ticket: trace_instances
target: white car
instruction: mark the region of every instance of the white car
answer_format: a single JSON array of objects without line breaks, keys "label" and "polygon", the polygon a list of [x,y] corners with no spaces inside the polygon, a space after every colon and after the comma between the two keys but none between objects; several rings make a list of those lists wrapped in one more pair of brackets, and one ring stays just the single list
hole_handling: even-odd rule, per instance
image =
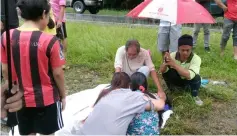
[{"label": "white car", "polygon": [[66,0],[66,6],[68,7],[72,7],[76,13],[80,13],[80,14],[84,13],[85,10],[90,10],[88,11],[92,14],[97,14],[99,11],[103,6],[103,0]]}]

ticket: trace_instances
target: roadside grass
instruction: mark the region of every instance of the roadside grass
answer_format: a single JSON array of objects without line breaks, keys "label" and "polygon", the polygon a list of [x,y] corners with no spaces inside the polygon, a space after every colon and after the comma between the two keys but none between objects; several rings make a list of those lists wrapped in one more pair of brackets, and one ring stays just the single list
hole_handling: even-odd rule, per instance
[{"label": "roadside grass", "polygon": [[[229,86],[212,85],[210,84],[205,87],[200,89],[200,98],[204,101],[204,105],[200,107],[196,106],[189,92],[175,92],[171,94],[173,101],[173,109],[174,113],[168,121],[165,129],[161,129],[161,134],[169,135],[178,134],[237,134],[237,126],[236,122],[237,114],[237,75],[237,61],[233,61],[233,54],[232,39],[229,40],[226,50],[225,56],[221,58],[219,55],[219,45],[221,37],[221,33],[213,32],[211,34],[211,53],[207,53],[204,51],[203,40],[203,33],[200,33],[197,47],[194,52],[198,54],[202,59],[201,76],[211,80],[226,81]],[[68,38],[68,49],[67,64],[74,66],[72,72],[66,72],[66,79],[70,78],[77,81],[76,84],[71,84],[72,86],[78,84],[89,84],[86,86],[82,86],[81,90],[94,87],[99,83],[109,83],[114,70],[113,65],[115,55],[117,48],[124,44],[129,39],[138,39],[144,49],[150,49],[152,53],[152,58],[157,70],[161,62],[161,55],[157,50],[157,36],[158,28],[136,27],[129,25],[112,25],[89,23],[83,23],[67,22]],[[153,92],[157,92],[150,78],[149,81],[149,87]],[[183,29],[183,34],[186,33],[191,34],[190,29]],[[77,68],[84,69],[76,74],[75,72]],[[75,91],[75,88],[78,92],[78,88],[68,87]],[[220,129],[220,122],[227,125],[222,125]],[[91,78],[86,78],[88,74]],[[165,83],[163,88],[166,88]],[[233,113],[230,116],[229,113]]]},{"label": "roadside grass", "polygon": [[[107,15],[120,16],[124,16],[130,11],[124,10],[112,10],[106,9],[102,9],[96,14],[99,15]],[[69,7],[66,8],[66,13],[74,13],[76,12],[72,9],[74,8]],[[84,10],[86,11],[82,14],[89,14],[91,13],[87,10]]]}]

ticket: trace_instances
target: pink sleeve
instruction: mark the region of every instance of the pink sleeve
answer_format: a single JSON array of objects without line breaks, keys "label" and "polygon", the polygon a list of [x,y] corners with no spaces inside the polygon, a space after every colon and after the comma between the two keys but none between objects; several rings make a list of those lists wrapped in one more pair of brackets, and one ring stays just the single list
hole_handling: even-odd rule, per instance
[{"label": "pink sleeve", "polygon": [[7,64],[7,52],[6,54],[7,50],[5,44],[6,46],[5,34],[7,33],[3,33],[3,34],[1,38],[1,63]]},{"label": "pink sleeve", "polygon": [[59,5],[62,6],[66,6],[66,0],[59,0]]},{"label": "pink sleeve", "polygon": [[59,41],[56,41],[51,50],[50,61],[52,68],[55,68],[63,66],[65,63],[65,59],[62,51],[60,47]]}]

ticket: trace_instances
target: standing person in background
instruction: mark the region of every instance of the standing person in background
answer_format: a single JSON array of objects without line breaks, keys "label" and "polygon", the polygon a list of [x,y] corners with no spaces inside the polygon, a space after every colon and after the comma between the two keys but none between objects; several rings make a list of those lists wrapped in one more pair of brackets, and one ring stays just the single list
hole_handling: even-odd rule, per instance
[{"label": "standing person in background", "polygon": [[224,24],[222,37],[220,45],[221,47],[221,54],[219,55],[223,56],[224,55],[224,51],[230,36],[230,34],[233,28],[233,33],[232,37],[233,39],[234,55],[234,59],[237,60],[237,0],[227,0],[227,5],[226,5],[220,0],[215,0],[215,1],[219,7],[223,9],[224,13]]},{"label": "standing person in background", "polygon": [[[209,40],[210,42],[210,24],[207,24],[202,23],[198,24],[194,24],[193,39],[193,47],[195,48],[197,44],[198,35],[200,31],[200,30],[203,26],[204,36],[204,48],[206,52],[210,53]],[[210,9],[210,0],[196,0],[196,2],[203,6],[205,9],[209,11]]]},{"label": "standing person in background", "polygon": [[[53,12],[55,18],[56,26],[56,32],[57,32],[56,36],[59,38],[60,38],[62,44],[63,52],[66,59],[67,45],[67,38],[66,23],[65,8],[66,4],[66,0],[50,0],[50,2]],[[64,64],[63,69],[69,69],[69,66],[66,67]]]},{"label": "standing person in background", "polygon": [[161,20],[160,21],[158,36],[158,49],[161,53],[162,51],[162,57],[164,57],[165,53],[168,52],[176,52],[178,48],[178,40],[181,35],[182,31],[182,25],[174,24],[167,21]]},{"label": "standing person in background", "polygon": [[[17,12],[16,8],[16,4],[17,0],[8,0],[8,10],[9,14],[8,15],[9,25],[9,29],[13,29],[19,27],[19,21]],[[1,22],[0,26],[1,30],[1,36],[5,30],[5,3],[6,0],[1,0]],[[6,124],[7,118],[1,118],[1,122],[2,124]],[[1,80],[3,79],[2,72],[2,67],[1,70]]]}]

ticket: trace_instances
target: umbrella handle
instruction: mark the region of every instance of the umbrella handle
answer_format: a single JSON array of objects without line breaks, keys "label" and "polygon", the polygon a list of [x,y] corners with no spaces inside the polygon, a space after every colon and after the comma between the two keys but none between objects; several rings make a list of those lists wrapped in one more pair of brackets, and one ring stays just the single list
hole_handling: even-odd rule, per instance
[{"label": "umbrella handle", "polygon": [[[11,62],[11,49],[10,40],[9,23],[9,17],[8,19],[9,14],[8,9],[9,7],[8,0],[4,0],[5,12],[5,24],[6,36],[6,40],[7,56],[8,72],[8,85],[9,85],[6,96],[8,98],[12,96],[14,95],[11,93],[12,85],[12,79]],[[11,128],[12,134],[13,136],[14,134],[14,126],[17,125],[18,122],[16,120],[16,112],[11,113],[8,111],[7,117],[8,117],[7,121],[7,125]]]}]

